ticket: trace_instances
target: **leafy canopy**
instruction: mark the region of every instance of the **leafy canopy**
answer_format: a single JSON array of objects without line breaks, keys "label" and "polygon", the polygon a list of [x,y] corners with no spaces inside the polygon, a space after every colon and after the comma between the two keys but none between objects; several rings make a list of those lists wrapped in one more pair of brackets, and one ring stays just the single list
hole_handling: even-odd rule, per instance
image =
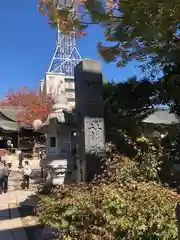
[{"label": "leafy canopy", "polygon": [[[180,34],[179,36],[180,10],[180,2],[177,0],[167,1],[169,0],[142,0],[106,1],[96,0],[76,1],[77,5],[78,5],[77,11],[73,12],[71,7],[69,8],[62,6],[61,10],[56,8],[52,0],[40,0],[40,10],[49,17],[50,21],[53,25],[59,24],[62,32],[67,33],[75,29],[81,34],[83,34],[82,29],[93,23],[102,23],[105,28],[105,37],[107,42],[111,43],[111,46],[103,46],[102,43],[98,43],[98,48],[101,55],[107,62],[111,61],[115,61],[118,66],[124,66],[129,61],[133,59],[140,60],[148,60],[150,63],[159,67],[171,69],[173,64],[179,62]],[[79,7],[81,4],[84,7]]]}]

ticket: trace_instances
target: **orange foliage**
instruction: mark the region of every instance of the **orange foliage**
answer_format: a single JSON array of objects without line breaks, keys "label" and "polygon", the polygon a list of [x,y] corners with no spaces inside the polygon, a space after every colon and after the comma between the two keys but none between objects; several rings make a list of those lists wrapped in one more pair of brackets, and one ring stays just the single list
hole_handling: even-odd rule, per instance
[{"label": "orange foliage", "polygon": [[30,125],[32,124],[34,120],[39,119],[43,121],[48,115],[52,110],[52,101],[50,97],[46,97],[46,101],[42,101],[42,99],[37,91],[29,89],[28,87],[24,87],[16,91],[12,90],[8,91],[3,100],[0,104],[2,105],[0,106],[11,106],[20,107],[20,109],[17,114],[17,122],[24,125]]},{"label": "orange foliage", "polygon": [[[47,17],[49,17],[50,22],[54,25],[59,25],[59,27],[62,33],[66,34],[72,31],[74,31],[76,35],[77,38],[81,38],[85,36],[86,34],[83,30],[77,29],[76,30],[76,26],[77,22],[69,19],[67,19],[67,14],[66,12],[64,16],[63,13],[64,12],[56,11],[56,6],[52,3],[55,1],[51,0],[39,0],[39,6],[38,8],[40,13]],[[115,3],[119,1],[113,0],[106,0],[106,6],[109,13],[110,15],[111,13],[111,11]],[[76,0],[76,6],[81,5],[86,5],[91,0]]]}]

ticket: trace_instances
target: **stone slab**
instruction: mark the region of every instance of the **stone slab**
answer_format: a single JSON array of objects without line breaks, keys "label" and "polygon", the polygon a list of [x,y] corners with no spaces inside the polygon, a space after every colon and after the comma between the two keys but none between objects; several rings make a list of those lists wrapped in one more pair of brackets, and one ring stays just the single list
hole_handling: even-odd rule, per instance
[{"label": "stone slab", "polygon": [[13,234],[14,240],[28,240],[27,236],[24,229],[23,223],[21,219],[20,215],[17,208],[17,205],[13,204],[10,204],[10,209],[11,221],[11,225],[13,224],[12,220],[15,219],[14,223]]},{"label": "stone slab", "polygon": [[[9,218],[9,204],[5,202],[4,203],[2,198],[1,197],[0,208],[0,223],[5,220],[8,220]],[[0,228],[1,230],[1,225]]]},{"label": "stone slab", "polygon": [[[11,231],[0,231],[0,239],[5,240],[14,240],[13,236]],[[19,240],[20,240],[20,239],[19,238]],[[22,238],[22,240],[23,240],[23,239]]]}]

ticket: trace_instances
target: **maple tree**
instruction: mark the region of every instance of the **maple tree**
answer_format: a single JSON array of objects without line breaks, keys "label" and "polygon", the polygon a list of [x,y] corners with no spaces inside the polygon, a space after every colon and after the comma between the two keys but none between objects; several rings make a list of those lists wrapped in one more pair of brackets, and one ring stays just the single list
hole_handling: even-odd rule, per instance
[{"label": "maple tree", "polygon": [[48,115],[52,110],[52,101],[50,96],[46,96],[46,101],[42,100],[41,96],[40,96],[38,91],[29,88],[25,86],[25,87],[21,88],[17,90],[10,90],[5,94],[4,98],[1,102],[0,105],[3,106],[13,106],[18,108],[19,106],[19,111],[17,111],[17,122],[23,125],[30,125],[32,124],[34,120],[39,119],[43,121]]}]

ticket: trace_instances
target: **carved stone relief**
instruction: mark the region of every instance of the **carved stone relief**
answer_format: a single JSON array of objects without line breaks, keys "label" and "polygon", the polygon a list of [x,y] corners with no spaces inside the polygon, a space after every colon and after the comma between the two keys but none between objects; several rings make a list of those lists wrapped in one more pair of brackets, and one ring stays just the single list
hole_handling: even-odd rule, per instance
[{"label": "carved stone relief", "polygon": [[85,148],[86,152],[91,152],[95,151],[95,152],[99,150],[103,149],[104,145],[104,122],[103,118],[85,118],[84,122],[85,134]]}]

